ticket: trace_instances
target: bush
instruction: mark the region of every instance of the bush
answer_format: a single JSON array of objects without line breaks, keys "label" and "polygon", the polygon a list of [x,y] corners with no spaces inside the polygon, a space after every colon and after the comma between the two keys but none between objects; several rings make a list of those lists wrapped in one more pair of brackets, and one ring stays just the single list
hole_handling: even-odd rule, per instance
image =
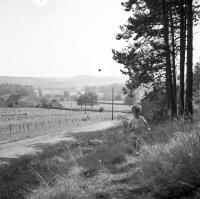
[{"label": "bush", "polygon": [[104,112],[104,108],[102,107],[100,107],[99,110],[99,112]]},{"label": "bush", "polygon": [[144,115],[148,120],[153,121],[163,121],[167,119],[168,117],[168,110],[166,104],[167,104],[166,100],[166,96],[165,92],[161,89],[155,89],[147,95],[141,102],[142,107],[142,111]]}]

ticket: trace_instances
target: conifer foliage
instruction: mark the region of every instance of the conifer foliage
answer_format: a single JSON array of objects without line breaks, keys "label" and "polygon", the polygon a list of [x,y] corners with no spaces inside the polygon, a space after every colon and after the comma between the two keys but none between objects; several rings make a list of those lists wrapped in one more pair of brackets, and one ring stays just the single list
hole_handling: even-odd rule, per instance
[{"label": "conifer foliage", "polygon": [[[199,16],[199,8],[198,1],[192,0],[128,0],[128,1],[121,3],[125,10],[131,14],[126,24],[120,26],[120,32],[116,37],[117,40],[125,40],[127,45],[121,50],[117,50],[113,49],[113,59],[124,66],[124,69],[120,71],[129,77],[129,79],[126,83],[126,87],[125,91],[131,95],[135,89],[143,83],[149,84],[150,83],[156,88],[160,87],[165,91],[167,106],[170,111],[172,117],[185,114],[188,115],[193,115],[192,99],[193,87],[193,64],[192,60],[193,56],[193,26],[198,22]],[[179,96],[177,96],[177,79],[180,79]],[[187,72],[184,75],[185,67]],[[186,77],[186,86],[185,81],[184,77]]]}]

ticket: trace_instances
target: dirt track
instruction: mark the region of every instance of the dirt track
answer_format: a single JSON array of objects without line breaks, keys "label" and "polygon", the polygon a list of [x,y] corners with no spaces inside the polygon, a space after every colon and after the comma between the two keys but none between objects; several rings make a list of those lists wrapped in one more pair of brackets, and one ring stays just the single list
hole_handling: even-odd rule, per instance
[{"label": "dirt track", "polygon": [[103,121],[105,122],[100,122],[87,126],[76,128],[70,131],[63,130],[60,132],[56,132],[52,134],[52,133],[48,135],[38,136],[34,138],[31,138],[14,142],[8,142],[0,145],[0,165],[9,163],[5,161],[5,158],[19,158],[20,156],[33,154],[37,152],[41,152],[38,148],[37,146],[43,144],[53,144],[58,143],[62,141],[75,141],[74,136],[73,138],[73,133],[82,132],[96,131],[106,129],[117,126],[121,122],[117,121]]}]

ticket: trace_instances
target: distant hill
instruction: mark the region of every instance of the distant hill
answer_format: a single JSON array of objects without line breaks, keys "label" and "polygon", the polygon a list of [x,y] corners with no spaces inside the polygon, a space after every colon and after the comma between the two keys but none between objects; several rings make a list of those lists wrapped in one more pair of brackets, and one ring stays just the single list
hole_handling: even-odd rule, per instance
[{"label": "distant hill", "polygon": [[69,88],[73,87],[80,88],[86,85],[90,86],[97,85],[104,85],[116,83],[121,83],[123,84],[125,82],[123,77],[103,76],[96,76],[78,75],[80,76],[76,76],[65,78],[47,78],[27,77],[12,77],[0,76],[0,84],[5,83],[15,84],[26,85],[31,85],[35,87],[36,88]]}]

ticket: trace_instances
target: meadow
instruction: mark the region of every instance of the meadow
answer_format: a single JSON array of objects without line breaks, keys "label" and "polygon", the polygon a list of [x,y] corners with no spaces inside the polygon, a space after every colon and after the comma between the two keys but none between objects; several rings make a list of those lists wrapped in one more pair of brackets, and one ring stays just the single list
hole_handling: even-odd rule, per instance
[{"label": "meadow", "polygon": [[11,198],[22,199],[115,199],[129,199],[133,198],[140,199],[198,199],[200,195],[200,146],[199,121],[199,115],[193,123],[182,120],[172,121],[168,120],[158,124],[151,124],[151,134],[145,134],[143,143],[140,149],[140,155],[136,156],[134,151],[133,142],[124,135],[122,127],[113,128],[96,132],[80,133],[74,135],[76,142],[64,142],[53,145],[40,146],[44,152],[35,156],[30,156],[14,160],[11,165],[1,169],[0,176],[0,181],[3,182],[0,186],[1,199],[7,199]]},{"label": "meadow", "polygon": [[[87,109],[100,110],[98,109],[102,108],[106,111],[111,111],[112,109],[112,102],[110,101],[101,101],[96,105],[95,105],[92,107],[87,105]],[[113,107],[115,112],[118,111],[126,111],[124,112],[130,111],[131,107],[127,105],[125,105],[121,102],[115,101]],[[77,102],[75,101],[65,101],[61,102],[62,105],[67,108],[76,108],[81,109],[81,106],[77,105]],[[84,111],[85,106],[83,104],[82,108]]]},{"label": "meadow", "polygon": [[[60,110],[53,109],[31,108],[0,108],[0,141],[8,140],[12,139],[12,140],[25,138],[28,137],[32,137],[58,131],[65,129],[67,132],[75,128],[85,126],[100,121],[111,120],[111,113],[107,112],[93,112],[87,111],[86,113],[83,111],[77,111],[79,112],[74,111]],[[117,118],[121,113],[115,113],[113,118]]]}]

